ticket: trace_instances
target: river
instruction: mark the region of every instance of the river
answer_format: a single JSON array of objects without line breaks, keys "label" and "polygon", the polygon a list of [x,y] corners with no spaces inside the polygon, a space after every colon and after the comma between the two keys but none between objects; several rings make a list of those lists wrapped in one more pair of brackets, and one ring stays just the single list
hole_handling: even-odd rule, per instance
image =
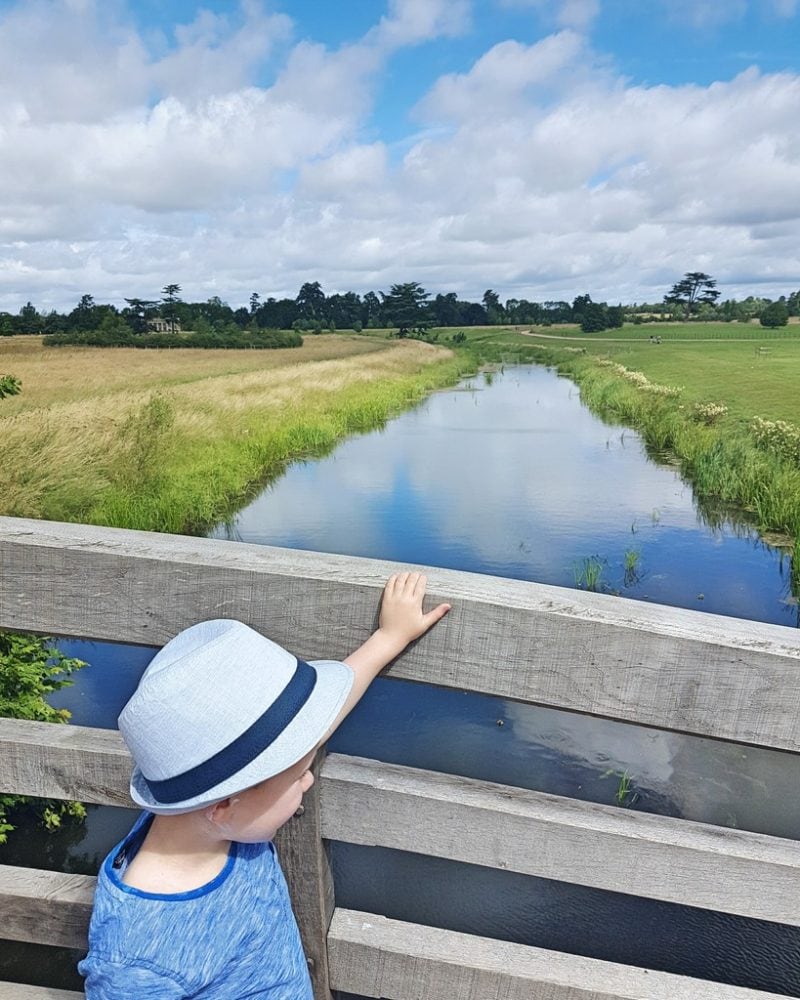
[{"label": "river", "polygon": [[[581,404],[576,386],[541,367],[520,366],[476,377],[454,390],[439,392],[380,430],[349,439],[324,460],[297,463],[233,518],[213,531],[215,537],[459,569],[571,587],[581,585],[642,600],[796,627],[799,613],[788,583],[788,559],[762,541],[744,519],[700,506],[673,466],[652,461],[634,431],[603,423]],[[797,761],[793,756],[668,733],[381,678],[333,739],[330,749],[483,778],[611,804],[628,784],[621,806],[798,839]],[[647,901],[611,893],[383,850],[333,845],[337,903],[439,926],[800,996],[800,932],[780,926]],[[54,702],[71,709],[77,724],[111,726],[153,651],[105,644],[62,642],[63,649],[92,663]],[[89,871],[131,821],[124,810],[92,809],[84,837],[76,832],[75,843],[48,847],[54,865]],[[7,849],[15,863],[43,865],[41,837]]]}]

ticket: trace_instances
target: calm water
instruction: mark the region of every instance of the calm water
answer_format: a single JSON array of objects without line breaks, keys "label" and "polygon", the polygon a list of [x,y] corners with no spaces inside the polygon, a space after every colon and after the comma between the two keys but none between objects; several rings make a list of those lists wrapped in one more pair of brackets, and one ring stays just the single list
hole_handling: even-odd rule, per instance
[{"label": "calm water", "polygon": [[[638,599],[796,626],[797,607],[788,590],[788,564],[779,551],[761,543],[751,528],[700,509],[674,469],[651,462],[634,432],[601,423],[580,404],[575,386],[543,369],[520,367],[431,398],[380,431],[349,440],[323,461],[297,464],[214,536],[482,572],[572,587],[590,557],[601,570],[600,588]],[[335,737],[331,749],[494,780],[605,803],[613,802],[623,773],[632,781],[626,807],[798,838],[797,763],[792,756],[670,734],[457,692],[380,679]],[[338,903],[426,923],[800,996],[800,933],[773,925],[641,900],[610,893],[393,852],[335,845],[334,860]],[[153,651],[102,644],[64,642],[63,648],[90,661],[75,687],[58,696],[78,723],[111,727]],[[50,852],[54,866],[89,871],[129,824],[131,816],[122,810],[93,809],[85,837]],[[42,846],[32,840],[14,849],[16,862],[42,866]]]}]

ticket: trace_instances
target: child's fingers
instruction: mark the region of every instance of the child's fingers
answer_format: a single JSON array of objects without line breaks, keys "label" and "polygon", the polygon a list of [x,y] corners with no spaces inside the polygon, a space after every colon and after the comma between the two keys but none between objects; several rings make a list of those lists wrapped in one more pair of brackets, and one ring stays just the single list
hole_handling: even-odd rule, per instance
[{"label": "child's fingers", "polygon": [[450,611],[452,606],[450,604],[442,603],[434,609],[423,616],[423,620],[426,630],[430,628]]},{"label": "child's fingers", "polygon": [[427,584],[427,577],[422,573],[417,573],[412,576],[414,576],[413,585],[413,596],[421,601],[424,596]]}]

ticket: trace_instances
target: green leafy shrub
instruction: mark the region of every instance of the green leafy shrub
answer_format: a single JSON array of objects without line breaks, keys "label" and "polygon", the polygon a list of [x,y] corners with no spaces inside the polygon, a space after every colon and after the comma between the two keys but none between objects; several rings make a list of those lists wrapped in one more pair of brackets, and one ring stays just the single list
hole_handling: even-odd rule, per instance
[{"label": "green leafy shrub", "polygon": [[698,422],[711,426],[728,413],[728,408],[724,403],[714,402],[707,403],[695,403],[692,410],[692,416]]},{"label": "green leafy shrub", "polygon": [[766,420],[760,417],[755,417],[751,423],[750,430],[758,446],[766,451],[770,451],[796,464],[800,464],[800,427],[788,422],[779,420],[775,421]]},{"label": "green leafy shrub", "polygon": [[[0,716],[19,719],[57,723],[67,722],[71,714],[66,710],[53,708],[46,700],[47,695],[71,684],[70,675],[85,665],[83,661],[68,657],[52,645],[52,640],[29,635],[0,632]],[[31,800],[23,796],[4,794],[0,796],[0,844],[5,843],[9,832],[14,828],[9,819],[10,811],[24,805],[30,805],[48,829],[57,829],[65,816],[84,818],[85,810],[81,803],[50,800]]]},{"label": "green leafy shrub", "polygon": [[11,375],[0,375],[0,400],[7,396],[19,394],[21,388],[21,384],[18,379]]},{"label": "green leafy shrub", "polygon": [[296,330],[288,331],[266,329],[262,330],[241,330],[232,323],[222,329],[207,328],[191,333],[156,333],[136,334],[122,326],[111,331],[75,331],[44,336],[42,344],[48,347],[72,346],[156,348],[251,349],[272,349],[302,346],[302,336]]}]

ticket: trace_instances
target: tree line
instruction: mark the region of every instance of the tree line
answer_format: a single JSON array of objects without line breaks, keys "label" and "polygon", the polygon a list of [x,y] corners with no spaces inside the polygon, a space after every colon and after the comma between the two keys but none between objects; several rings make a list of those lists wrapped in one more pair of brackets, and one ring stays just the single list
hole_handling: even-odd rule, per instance
[{"label": "tree line", "polygon": [[393,284],[388,291],[349,292],[326,295],[318,281],[304,283],[295,298],[264,297],[253,291],[246,306],[232,307],[216,295],[203,302],[184,302],[180,297],[181,285],[174,283],[165,284],[158,299],[126,298],[124,308],[97,302],[91,294],[84,294],[71,312],[41,312],[29,301],[15,314],[0,311],[0,335],[31,334],[93,334],[86,342],[121,342],[159,330],[168,333],[190,330],[207,339],[213,335],[233,338],[245,331],[292,330],[300,333],[381,328],[394,328],[400,336],[423,332],[430,327],[579,324],[584,331],[592,332],[621,326],[624,321],[718,320],[747,322],[758,317],[768,325],[783,325],[790,315],[800,315],[800,290],[773,300],[751,296],[741,301],[730,299],[721,302],[715,279],[702,272],[687,272],[664,296],[660,303],[611,304],[594,301],[588,293],[576,295],[571,301],[557,300],[534,301],[512,297],[503,302],[496,291],[487,288],[479,302],[460,299],[456,292],[431,294],[417,282]]}]

